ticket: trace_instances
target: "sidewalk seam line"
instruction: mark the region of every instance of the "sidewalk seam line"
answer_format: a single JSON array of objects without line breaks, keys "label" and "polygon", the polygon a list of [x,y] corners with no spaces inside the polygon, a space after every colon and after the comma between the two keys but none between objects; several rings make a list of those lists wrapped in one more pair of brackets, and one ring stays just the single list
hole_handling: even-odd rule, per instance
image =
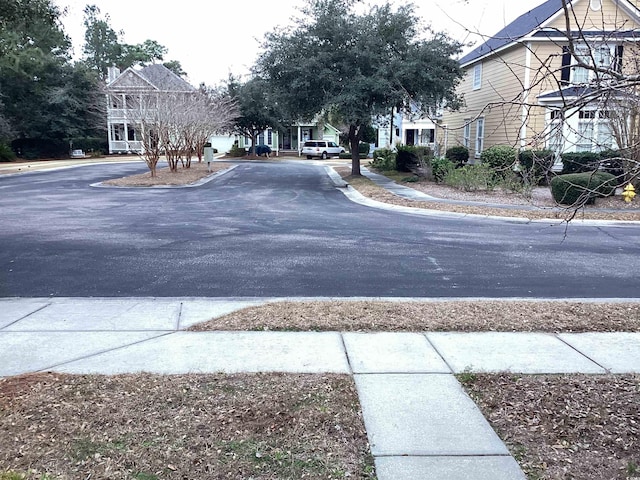
[{"label": "sidewalk seam line", "polygon": [[177,318],[175,331],[180,331],[180,327],[181,319],[183,308],[184,302],[181,301],[179,305],[178,313]]},{"label": "sidewalk seam line", "polygon": [[97,356],[106,353],[115,351],[126,348],[143,343],[148,341],[153,340],[174,334],[176,332],[169,331],[160,335],[137,341],[132,343],[109,349],[106,349],[82,356],[55,364],[33,371],[36,372],[45,372],[50,370],[67,364]]},{"label": "sidewalk seam line", "polygon": [[49,302],[49,303],[19,318],[5,326],[0,329],[0,331],[2,331],[23,320],[34,314],[39,312],[52,305],[52,302]]},{"label": "sidewalk seam line", "polygon": [[439,350],[433,343],[429,337],[429,332],[423,332],[422,334],[428,343],[434,350],[442,360],[449,369],[451,374],[455,375],[455,371],[443,355]]},{"label": "sidewalk seam line", "polygon": [[579,354],[599,367],[603,369],[606,374],[611,374],[611,369],[607,368],[603,365],[593,359],[560,337],[559,334],[554,334],[555,337],[564,344]]},{"label": "sidewalk seam line", "polygon": [[350,376],[353,378],[354,372],[351,362],[351,361],[346,345],[344,338],[344,334],[343,332],[339,332],[342,345],[344,353],[346,358]]}]

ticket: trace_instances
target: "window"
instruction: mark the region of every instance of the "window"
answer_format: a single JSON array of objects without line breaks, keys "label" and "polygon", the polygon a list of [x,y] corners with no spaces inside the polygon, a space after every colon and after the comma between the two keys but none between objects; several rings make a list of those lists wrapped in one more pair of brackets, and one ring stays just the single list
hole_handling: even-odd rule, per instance
[{"label": "window", "polygon": [[614,146],[614,139],[610,122],[610,114],[608,111],[584,110],[578,111],[578,125],[576,133],[575,151],[586,151],[597,152],[613,148]]},{"label": "window", "polygon": [[564,134],[563,136],[564,119],[563,112],[559,110],[552,110],[550,113],[550,117],[548,141],[548,149],[559,154],[563,151],[563,144]]},{"label": "window", "polygon": [[112,124],[111,127],[111,140],[116,141],[121,141],[125,140],[125,133],[124,124]]},{"label": "window", "polygon": [[484,118],[479,118],[476,122],[476,134],[475,157],[479,158],[483,150],[484,130]]},{"label": "window", "polygon": [[462,141],[462,145],[467,148],[471,147],[470,146],[471,130],[471,119],[464,119],[463,136]]},{"label": "window", "polygon": [[267,145],[272,145],[273,143],[273,133],[272,129],[268,129],[267,132]]},{"label": "window", "polygon": [[482,80],[482,63],[479,63],[474,66],[473,75],[473,89],[476,90],[481,88]]},{"label": "window", "polygon": [[[621,55],[621,50],[617,47],[612,47],[608,45],[598,45],[591,47],[586,45],[576,46],[575,52],[576,56],[575,65],[579,59],[583,63],[598,68],[613,69],[617,69],[620,62],[617,55]],[[596,73],[592,69],[576,65],[572,69],[571,82],[574,84],[583,84],[587,83],[595,77]]]}]

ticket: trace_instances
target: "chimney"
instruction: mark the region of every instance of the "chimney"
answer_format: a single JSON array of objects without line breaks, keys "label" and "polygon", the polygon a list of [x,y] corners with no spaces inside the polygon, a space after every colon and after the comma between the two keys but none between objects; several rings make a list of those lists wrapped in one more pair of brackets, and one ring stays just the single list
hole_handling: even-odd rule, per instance
[{"label": "chimney", "polygon": [[107,78],[107,83],[111,83],[112,82],[120,75],[120,71],[118,67],[114,66],[110,66],[112,67],[108,67]]}]

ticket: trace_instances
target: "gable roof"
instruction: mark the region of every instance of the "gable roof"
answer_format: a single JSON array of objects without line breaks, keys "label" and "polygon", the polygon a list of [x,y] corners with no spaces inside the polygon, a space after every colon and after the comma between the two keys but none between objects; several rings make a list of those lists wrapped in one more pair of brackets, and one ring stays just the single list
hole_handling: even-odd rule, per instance
[{"label": "gable roof", "polygon": [[190,84],[163,65],[161,64],[152,64],[145,67],[137,73],[139,74],[160,91],[169,91],[188,92],[196,90]]},{"label": "gable roof", "polygon": [[162,64],[153,64],[144,67],[139,70],[130,67],[120,74],[111,82],[107,85],[107,89],[117,89],[119,88],[132,89],[154,90],[168,92],[192,92],[196,89]]},{"label": "gable roof", "polygon": [[509,24],[479,46],[461,58],[459,61],[461,65],[467,64],[516,41],[530,33],[557,13],[562,7],[562,0],[548,0],[535,8],[525,13]]}]

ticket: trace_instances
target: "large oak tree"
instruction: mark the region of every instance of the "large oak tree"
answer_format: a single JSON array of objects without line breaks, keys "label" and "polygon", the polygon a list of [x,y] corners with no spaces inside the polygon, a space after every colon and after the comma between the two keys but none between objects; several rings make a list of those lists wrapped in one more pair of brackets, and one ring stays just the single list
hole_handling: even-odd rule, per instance
[{"label": "large oak tree", "polygon": [[348,135],[352,154],[352,175],[360,175],[358,145],[374,116],[387,114],[394,108],[408,112],[428,115],[445,102],[452,106],[459,102],[454,90],[462,74],[454,57],[460,51],[460,44],[439,33],[434,33],[421,26],[411,4],[394,9],[389,3],[371,7],[362,14],[362,4],[348,0],[308,0],[295,29],[267,34],[264,44],[264,50],[256,65],[256,72],[269,81],[271,88],[278,92],[277,101],[289,114],[302,120],[310,120],[321,114],[336,113],[349,127]]}]

